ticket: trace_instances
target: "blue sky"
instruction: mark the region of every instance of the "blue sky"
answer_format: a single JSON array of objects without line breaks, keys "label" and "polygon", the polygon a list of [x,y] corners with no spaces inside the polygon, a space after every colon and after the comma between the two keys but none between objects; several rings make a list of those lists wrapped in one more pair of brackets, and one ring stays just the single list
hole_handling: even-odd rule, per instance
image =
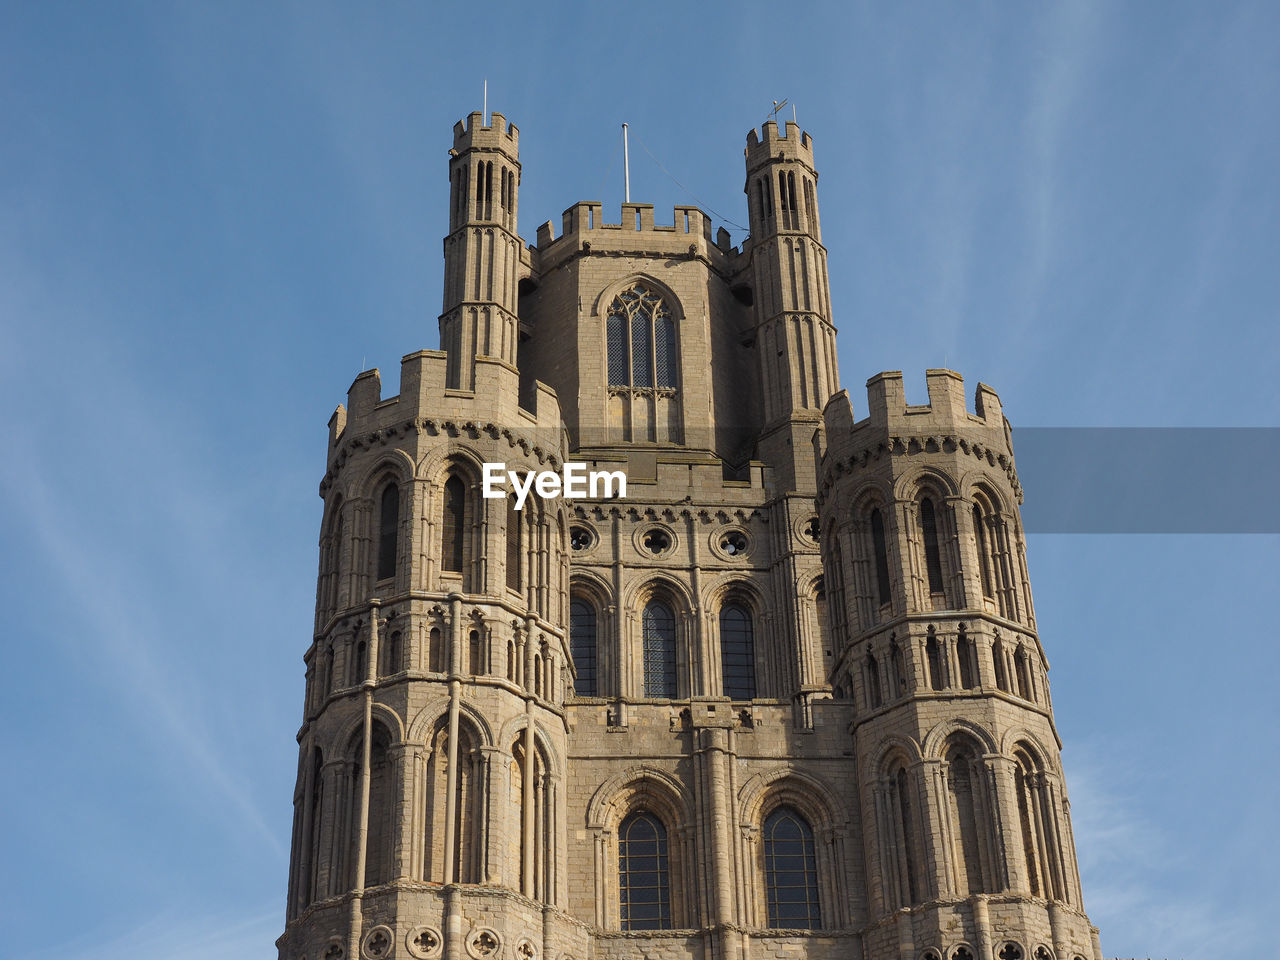
[{"label": "blue sky", "polygon": [[[310,637],[327,418],[361,366],[380,366],[393,393],[400,355],[436,343],[451,124],[480,105],[481,93],[522,128],[521,231],[526,238],[576,200],[621,201],[620,122],[632,124],[632,197],[656,204],[659,223],[690,198],[649,159],[645,147],[720,220],[744,222],[742,144],[776,99],[790,98],[815,144],[843,381],[864,413],[863,381],[881,369],[904,369],[909,399],[924,401],[923,369],[944,364],[995,387],[1015,428],[1041,426],[1280,426],[1275,364],[1280,354],[1280,6],[1264,3],[571,4],[566,6],[47,3],[0,8],[0,379],[7,395],[1,459],[6,755],[0,791],[0,923],[13,956],[39,951],[66,958],[271,958],[282,923],[304,652]],[[1036,535],[1028,556],[1069,781],[1086,901],[1108,956],[1217,958],[1227,930],[1235,953],[1266,956],[1274,896],[1280,663],[1271,613],[1280,543],[1276,535]],[[1232,488],[1201,480],[1206,505],[1233,497]]]}]

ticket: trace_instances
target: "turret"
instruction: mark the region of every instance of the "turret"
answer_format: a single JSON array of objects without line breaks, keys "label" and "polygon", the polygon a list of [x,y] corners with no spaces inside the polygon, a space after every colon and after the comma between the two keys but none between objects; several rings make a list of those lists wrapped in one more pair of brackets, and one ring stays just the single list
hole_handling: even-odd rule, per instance
[{"label": "turret", "polygon": [[754,299],[757,347],[764,402],[765,431],[760,443],[764,459],[780,464],[782,489],[805,489],[812,481],[812,436],[821,425],[821,411],[832,394],[839,389],[834,328],[831,323],[826,253],[821,240],[811,137],[792,122],[785,124],[785,135],[779,135],[777,125],[772,121],[765,123],[760,134],[751,130],[745,151],[751,237],[748,243]]},{"label": "turret", "polygon": [[1011,432],[994,391],[979,384],[973,413],[965,405],[962,379],[950,370],[929,370],[927,405],[907,405],[900,372],[881,373],[867,382],[868,417],[858,421],[845,391],[828,403],[818,501],[833,639],[839,651],[832,677],[836,698],[851,703],[871,922],[881,925],[885,939],[873,955],[937,956],[918,949],[943,935],[966,942],[967,957],[1065,957],[1090,956],[1094,937],[1083,907],[1044,654],[1032,609]]},{"label": "turret", "polygon": [[475,357],[495,357],[515,368],[518,342],[517,288],[520,277],[522,244],[517,234],[518,189],[520,180],[517,128],[496,111],[485,126],[481,112],[473,112],[465,123],[456,123],[449,165],[451,187],[450,232],[444,243],[445,271],[443,310],[440,319],[441,346],[449,356],[448,384],[453,389],[475,390]]}]

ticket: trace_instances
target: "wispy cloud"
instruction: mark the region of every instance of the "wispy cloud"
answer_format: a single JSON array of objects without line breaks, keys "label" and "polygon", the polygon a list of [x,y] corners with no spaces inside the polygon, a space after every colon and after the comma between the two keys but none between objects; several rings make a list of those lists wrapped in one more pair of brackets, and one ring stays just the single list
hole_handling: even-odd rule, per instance
[{"label": "wispy cloud", "polygon": [[1073,825],[1087,912],[1100,930],[1106,956],[1179,957],[1183,960],[1211,960],[1222,955],[1222,929],[1232,929],[1233,951],[1266,953],[1257,920],[1241,911],[1239,907],[1207,890],[1186,888],[1186,876],[1198,872],[1187,860],[1183,839],[1170,834],[1152,819],[1143,797],[1175,785],[1159,783],[1146,773],[1138,782],[1124,758],[1133,755],[1116,740],[1100,745],[1074,743],[1070,752],[1069,781]]},{"label": "wispy cloud", "polygon": [[1090,2],[1056,4],[1041,35],[1046,51],[1043,66],[1034,78],[1028,118],[1024,191],[1027,198],[1025,214],[1030,240],[1027,261],[1024,301],[1019,315],[1029,324],[1034,322],[1045,296],[1059,232],[1059,157],[1072,112],[1083,89],[1103,11],[1101,5]]},{"label": "wispy cloud", "polygon": [[237,960],[268,960],[275,957],[274,939],[283,931],[283,918],[278,910],[269,910],[248,918],[203,916],[168,911],[149,918],[133,928],[105,934],[84,935],[50,947],[48,952],[65,960]]}]

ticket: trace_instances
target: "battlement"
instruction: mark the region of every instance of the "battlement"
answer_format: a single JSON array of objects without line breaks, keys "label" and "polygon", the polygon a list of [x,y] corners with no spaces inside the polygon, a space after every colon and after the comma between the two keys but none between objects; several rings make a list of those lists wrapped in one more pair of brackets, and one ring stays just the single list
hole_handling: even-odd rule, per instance
[{"label": "battlement", "polygon": [[737,252],[731,243],[728,231],[721,226],[713,238],[711,218],[695,206],[675,205],[671,225],[655,223],[653,204],[622,203],[620,223],[605,223],[601,202],[580,202],[563,211],[562,234],[557,239],[551,220],[538,228],[536,247],[541,253],[568,239],[565,249],[576,250],[583,246],[589,253],[592,244],[612,251],[658,252],[686,256],[691,252],[707,256],[717,253],[727,255]]},{"label": "battlement", "polygon": [[486,126],[483,122],[483,114],[479,111],[473,111],[466,119],[465,123],[461,120],[455,123],[453,130],[454,141],[453,152],[459,155],[473,148],[496,149],[506,153],[513,158],[518,157],[519,131],[515,124],[509,124],[503,114],[496,112],[490,113],[490,124]]},{"label": "battlement", "polygon": [[855,419],[851,400],[847,390],[842,390],[829,401],[824,410],[828,443],[833,447],[839,446],[845,438],[860,437],[869,432],[877,436],[945,436],[965,433],[983,435],[986,443],[1008,447],[1007,425],[998,396],[989,386],[979,383],[976,389],[974,411],[970,413],[965,403],[963,378],[958,372],[945,369],[928,369],[926,375],[929,403],[925,405],[909,405],[906,401],[901,370],[882,372],[867,380],[868,416],[860,421]]},{"label": "battlement", "polygon": [[519,371],[498,358],[476,357],[475,391],[466,391],[445,387],[449,356],[441,350],[422,350],[402,357],[400,394],[383,399],[380,372],[377,368],[360,373],[349,388],[346,406],[340,404],[329,421],[331,456],[345,439],[398,430],[412,424],[453,422],[474,426],[486,424],[528,436],[554,456],[560,456],[563,425],[556,391],[537,381],[530,410],[519,405]]},{"label": "battlement", "polygon": [[744,151],[748,173],[774,159],[798,161],[814,170],[812,139],[806,131],[802,133],[798,124],[793,121],[785,121],[784,134],[779,134],[776,122],[771,120],[763,124],[759,133],[754,128],[747,134],[747,144]]}]

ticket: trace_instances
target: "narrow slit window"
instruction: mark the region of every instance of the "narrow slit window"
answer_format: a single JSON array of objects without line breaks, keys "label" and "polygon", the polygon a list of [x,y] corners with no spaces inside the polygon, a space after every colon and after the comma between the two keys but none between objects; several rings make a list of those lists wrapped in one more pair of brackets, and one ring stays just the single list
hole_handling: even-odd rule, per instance
[{"label": "narrow slit window", "polygon": [[934,504],[931,499],[925,497],[920,504],[920,514],[929,589],[931,594],[944,592],[943,576]]},{"label": "narrow slit window", "polygon": [[870,518],[877,586],[878,604],[883,605],[891,601],[891,590],[886,541],[883,518],[879,509],[873,509]]},{"label": "narrow slit window", "polygon": [[465,487],[461,479],[453,475],[446,482],[444,489],[444,503],[442,533],[442,568],[446,571],[463,572],[465,536]]},{"label": "narrow slit window", "polygon": [[376,579],[380,581],[395,576],[398,544],[399,512],[399,492],[397,484],[391,483],[384,488],[381,497],[379,531],[379,542]]}]

